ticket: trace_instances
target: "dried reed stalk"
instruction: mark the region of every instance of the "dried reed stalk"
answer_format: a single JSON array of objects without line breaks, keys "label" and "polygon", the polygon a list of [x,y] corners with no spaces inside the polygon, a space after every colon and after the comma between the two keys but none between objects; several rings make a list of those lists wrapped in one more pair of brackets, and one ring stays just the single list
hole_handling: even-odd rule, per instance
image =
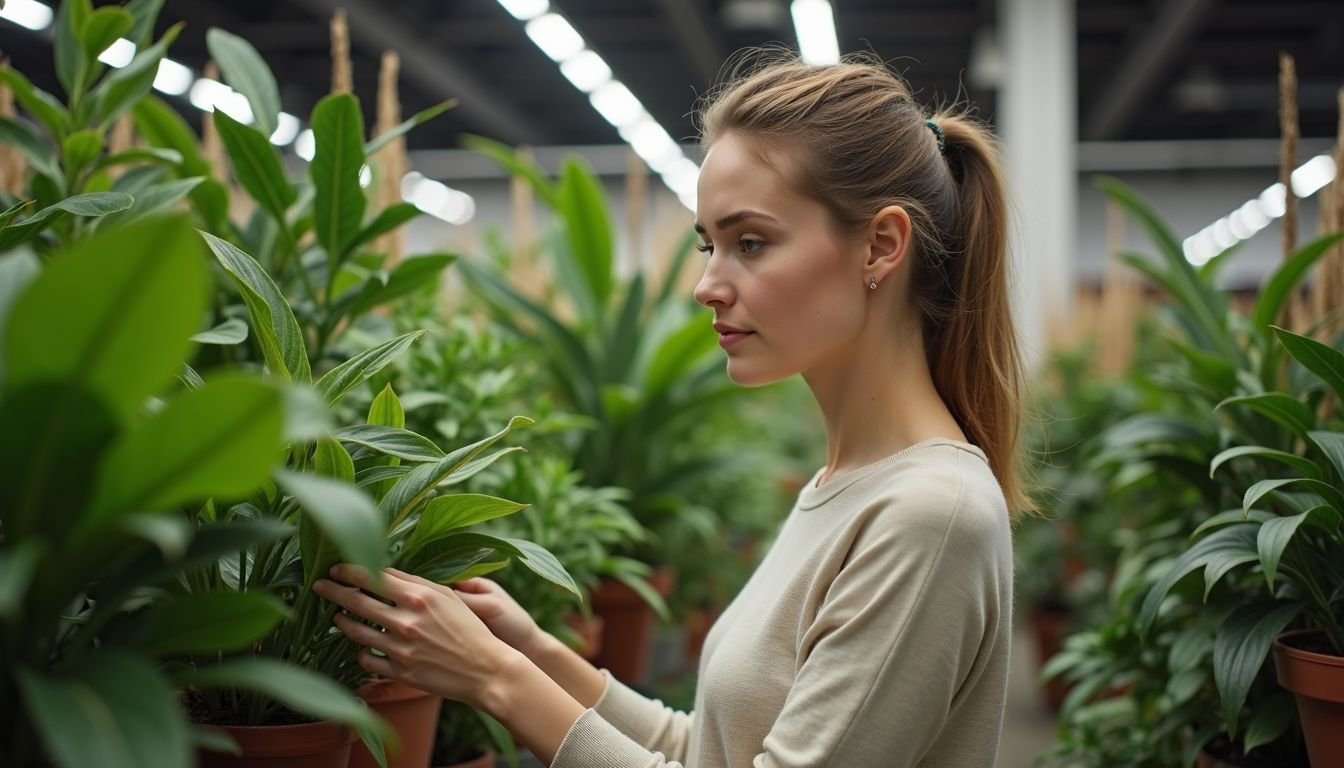
[{"label": "dried reed stalk", "polygon": [[[0,143],[0,190],[16,198],[23,194],[26,169],[26,158],[18,151]],[[5,85],[0,82],[0,116],[11,119],[16,116],[13,92]],[[9,67],[8,59],[0,59],[0,67]]]},{"label": "dried reed stalk", "polygon": [[337,8],[330,23],[330,37],[332,64],[332,72],[331,93],[353,93],[352,67],[351,63],[349,33],[345,9]]},{"label": "dried reed stalk", "polygon": [[[383,147],[370,160],[376,171],[378,183],[377,191],[378,209],[386,208],[401,201],[401,180],[409,169],[404,137],[398,137]],[[391,130],[401,122],[401,109],[398,91],[399,57],[395,51],[384,51],[381,62],[377,106],[376,134],[381,135]],[[404,228],[399,228],[378,238],[373,245],[374,251],[388,253],[387,266],[393,266],[404,258],[405,239]]]},{"label": "dried reed stalk", "polygon": [[[1285,211],[1282,221],[1282,239],[1283,257],[1286,261],[1295,249],[1296,241],[1298,202],[1292,188],[1291,174],[1294,169],[1299,135],[1299,126],[1297,104],[1297,81],[1294,58],[1283,52],[1280,56],[1280,114],[1281,136],[1280,181],[1284,188]],[[1281,322],[1285,328],[1298,328],[1297,321],[1301,318],[1299,292],[1295,291],[1293,295],[1285,305]]]},{"label": "dried reed stalk", "polygon": [[[1313,319],[1322,323],[1317,335],[1322,342],[1330,343],[1344,326],[1344,245],[1336,244],[1318,263],[1314,293]],[[1333,158],[1337,169],[1334,179],[1320,193],[1319,227],[1322,235],[1344,231],[1344,87],[1338,91],[1339,120]]]},{"label": "dried reed stalk", "polygon": [[1098,370],[1104,376],[1121,376],[1129,369],[1132,359],[1136,326],[1141,299],[1141,286],[1136,276],[1119,258],[1125,242],[1126,215],[1122,207],[1113,200],[1109,200],[1107,206],[1106,232],[1107,260],[1102,289]]},{"label": "dried reed stalk", "polygon": [[626,183],[628,252],[636,262],[633,266],[637,271],[645,266],[642,262],[644,223],[646,211],[649,173],[648,168],[641,157],[631,147],[627,152],[627,170]]}]

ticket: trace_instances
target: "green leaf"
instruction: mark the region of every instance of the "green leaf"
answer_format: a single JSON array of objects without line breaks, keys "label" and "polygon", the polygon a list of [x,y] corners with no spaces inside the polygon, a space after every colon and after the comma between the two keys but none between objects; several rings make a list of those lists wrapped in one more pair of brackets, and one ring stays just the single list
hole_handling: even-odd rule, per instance
[{"label": "green leaf", "polygon": [[317,238],[331,259],[329,268],[334,270],[346,255],[346,248],[360,229],[365,206],[365,196],[359,184],[359,172],[364,163],[363,138],[364,127],[358,100],[348,92],[325,96],[312,111],[312,128],[316,146],[310,172],[316,194],[314,202],[315,227]]},{"label": "green leaf", "polygon": [[257,657],[230,660],[211,666],[182,672],[177,675],[181,684],[208,690],[216,689],[253,691],[315,718],[329,720],[386,733],[386,724],[348,690],[320,674],[274,659]]},{"label": "green leaf", "polygon": [[505,540],[517,548],[522,554],[520,562],[535,573],[554,584],[562,587],[577,595],[583,595],[576,583],[551,552],[533,542],[521,539],[505,538]]},{"label": "green leaf", "polygon": [[103,125],[107,125],[149,94],[162,59],[183,28],[184,23],[178,23],[167,29],[154,45],[138,50],[132,61],[126,66],[113,72],[99,84],[95,95],[98,109]]},{"label": "green leaf", "polygon": [[135,102],[133,116],[137,131],[151,146],[175,151],[181,158],[181,172],[183,176],[210,175],[210,167],[200,153],[196,136],[183,118],[173,109],[157,97],[151,96]]},{"label": "green leaf", "polygon": [[55,151],[43,138],[25,124],[6,117],[0,117],[0,144],[21,153],[36,172],[49,176],[53,179],[61,179],[62,175],[59,170]]},{"label": "green leaf", "polygon": [[127,194],[115,192],[97,192],[82,194],[67,198],[36,212],[25,220],[0,229],[0,251],[4,251],[35,236],[59,220],[62,215],[69,214],[88,217],[101,216],[125,210],[132,206],[133,198]]},{"label": "green leaf", "polygon": [[355,472],[352,460],[349,454],[336,438],[325,436],[317,441],[314,456],[314,469],[317,474],[338,480],[350,485],[355,484]]},{"label": "green leaf", "polygon": [[644,392],[652,394],[664,392],[684,376],[687,371],[707,355],[718,343],[709,316],[697,314],[688,318],[685,323],[664,339],[651,358],[643,376]]},{"label": "green leaf", "polygon": [[230,318],[212,329],[197,334],[192,337],[193,342],[201,344],[226,345],[234,345],[244,342],[248,336],[248,326],[244,321],[238,318]]},{"label": "green leaf", "polygon": [[409,294],[434,282],[445,267],[457,259],[456,255],[439,253],[416,256],[403,260],[390,273],[380,272],[366,280],[360,291],[346,311],[353,317],[358,316],[372,308]]},{"label": "green leaf", "polygon": [[[366,422],[371,425],[401,429],[405,429],[405,412],[400,401],[389,383],[372,401]],[[442,451],[435,446],[433,450],[438,454],[435,459],[442,458]]]},{"label": "green leaf", "polygon": [[14,618],[26,595],[42,551],[42,543],[33,539],[28,539],[6,549],[0,549],[0,621],[8,622]]},{"label": "green leaf", "polygon": [[80,37],[80,33],[87,19],[93,12],[90,0],[66,0],[57,5],[56,19],[54,29],[54,44],[57,77],[69,97],[69,101],[74,105],[82,100],[84,82],[89,64]]},{"label": "green leaf", "polygon": [[560,212],[565,224],[570,251],[583,274],[600,316],[607,306],[614,282],[613,273],[613,261],[612,228],[601,187],[595,175],[574,158],[569,158],[564,165],[560,182]]},{"label": "green leaf", "polygon": [[103,149],[103,137],[99,132],[92,130],[82,130],[70,134],[63,142],[62,151],[66,168],[69,176],[73,177],[79,174],[85,166],[97,159]]},{"label": "green leaf", "polygon": [[225,652],[247,649],[289,615],[289,609],[276,597],[260,592],[203,592],[174,597],[162,603],[155,609],[148,636],[144,645],[144,652],[158,655]]},{"label": "green leaf", "polygon": [[247,98],[257,127],[263,139],[268,139],[277,130],[280,101],[275,78],[268,65],[252,45],[244,39],[221,29],[211,27],[206,34],[207,46],[213,59],[218,63],[222,76],[228,85]]},{"label": "green leaf", "polygon": [[164,512],[184,503],[218,496],[227,498],[240,496],[262,485],[276,463],[282,443],[283,405],[282,392],[264,379],[238,376],[213,379],[200,389],[184,393],[146,421],[121,436],[103,460],[92,507],[84,519],[89,526],[132,512]]},{"label": "green leaf", "polygon": [[[1299,527],[1313,515],[1322,523],[1329,523],[1331,511],[1328,507],[1317,507],[1313,510],[1288,517],[1276,517],[1261,524],[1257,539],[1257,546],[1260,560],[1271,594],[1274,589],[1274,583],[1280,561],[1286,547]],[[1334,512],[1334,522],[1338,522],[1339,514]]]},{"label": "green leaf", "polygon": [[1309,459],[1287,452],[1260,446],[1238,446],[1219,452],[1212,461],[1209,472],[1211,479],[1220,467],[1227,462],[1237,458],[1250,457],[1269,459],[1292,467],[1310,477],[1320,479],[1320,472],[1316,464]]},{"label": "green leaf", "polygon": [[0,382],[5,379],[5,362],[6,358],[4,349],[5,329],[11,314],[11,308],[16,300],[42,270],[37,256],[30,252],[22,252],[0,258]]},{"label": "green leaf", "polygon": [[1140,611],[1139,626],[1141,633],[1146,634],[1156,617],[1166,595],[1182,578],[1196,570],[1215,562],[1249,557],[1253,560],[1258,558],[1256,547],[1256,534],[1259,526],[1254,524],[1243,524],[1221,528],[1195,543],[1176,560],[1146,595]]},{"label": "green leaf", "polygon": [[183,157],[175,150],[150,147],[134,147],[106,157],[98,163],[98,168],[101,169],[119,165],[149,163],[158,163],[177,167],[183,163]]},{"label": "green leaf", "polygon": [[382,343],[356,355],[330,371],[317,382],[316,389],[329,405],[335,405],[349,391],[379,372],[404,352],[413,343],[427,332],[422,330],[412,332]]},{"label": "green leaf", "polygon": [[[1306,435],[1309,439],[1329,460],[1339,478],[1344,478],[1344,433],[1339,432],[1311,431]],[[1320,478],[1319,472],[1315,477]]]},{"label": "green leaf", "polygon": [[19,105],[42,124],[55,140],[62,140],[70,128],[70,116],[63,106],[54,96],[36,87],[21,73],[8,65],[0,65],[0,82],[8,85]]},{"label": "green leaf", "polygon": [[1344,514],[1344,492],[1330,484],[1317,480],[1305,478],[1287,478],[1285,479],[1269,479],[1258,482],[1251,486],[1246,492],[1243,499],[1243,508],[1248,510],[1254,506],[1266,495],[1290,485],[1302,486],[1319,495],[1339,512]]},{"label": "green leaf", "polygon": [[1315,416],[1311,409],[1295,397],[1278,392],[1227,398],[1218,404],[1215,410],[1231,405],[1243,405],[1273,420],[1297,436],[1305,436],[1306,432],[1314,427],[1316,422]]},{"label": "green leaf", "polygon": [[1215,636],[1213,660],[1215,681],[1221,697],[1223,719],[1231,736],[1236,735],[1238,717],[1252,683],[1262,667],[1274,639],[1302,610],[1301,604],[1276,601],[1264,601],[1238,607],[1219,628]]},{"label": "green leaf", "polygon": [[248,307],[254,335],[258,340],[268,367],[273,374],[305,383],[311,382],[311,371],[302,331],[286,299],[267,273],[252,257],[226,241],[206,232],[200,232],[207,244],[239,288]]},{"label": "green leaf", "polygon": [[405,551],[414,551],[427,542],[437,539],[454,531],[490,520],[514,514],[528,505],[500,498],[478,494],[452,494],[433,499],[425,506]]},{"label": "green leaf", "polygon": [[24,703],[47,750],[61,768],[76,768],[95,765],[110,768],[179,768],[191,764],[186,718],[169,683],[140,657],[105,648],[86,657],[84,662],[58,675],[42,674],[20,667],[15,675]]},{"label": "green leaf", "polygon": [[126,38],[140,49],[151,39],[155,23],[165,0],[132,0],[124,7],[130,12],[134,19],[134,23]]},{"label": "green leaf", "polygon": [[202,176],[183,179],[154,185],[141,194],[137,195],[131,207],[125,210],[108,216],[99,222],[99,227],[118,227],[130,222],[171,209],[186,197],[200,184],[205,180]]},{"label": "green leaf", "polygon": [[1251,316],[1254,328],[1267,332],[1280,318],[1284,305],[1310,269],[1344,234],[1334,233],[1317,239],[1299,249],[1275,271],[1260,292]]},{"label": "green leaf", "polygon": [[379,135],[364,145],[364,155],[371,157],[389,142],[405,134],[415,127],[428,121],[457,105],[457,99],[449,99],[421,111],[391,129]]},{"label": "green leaf", "polygon": [[374,572],[380,571],[386,564],[387,553],[384,542],[385,531],[373,501],[368,495],[354,487],[330,478],[281,470],[276,473],[276,480],[300,505],[346,560]]},{"label": "green leaf", "polygon": [[418,434],[404,429],[377,425],[356,425],[337,430],[335,437],[341,441],[368,448],[379,453],[415,462],[429,462],[443,459],[444,453],[433,442]]},{"label": "green leaf", "polygon": [[1295,703],[1291,697],[1286,695],[1274,695],[1261,702],[1247,724],[1242,749],[1244,753],[1249,753],[1258,747],[1271,743],[1286,733],[1295,720],[1296,708]]},{"label": "green leaf", "polygon": [[124,9],[113,6],[105,6],[95,9],[81,27],[80,34],[84,56],[90,61],[97,59],[110,45],[129,31],[134,21],[132,15]]},{"label": "green leaf", "polygon": [[1276,518],[1278,516],[1264,510],[1252,509],[1247,512],[1239,508],[1226,510],[1210,518],[1196,528],[1190,536],[1190,540],[1196,540],[1210,531],[1230,525],[1239,525],[1252,521],[1260,523]]},{"label": "green leaf", "polygon": [[297,199],[296,190],[286,177],[277,149],[268,139],[268,135],[236,121],[221,111],[215,111],[215,122],[226,147],[239,181],[258,203],[280,223],[286,223],[286,211]]},{"label": "green leaf", "polygon": [[1307,336],[1303,336],[1275,326],[1273,329],[1292,357],[1323,380],[1335,393],[1337,397],[1344,399],[1344,353]]},{"label": "green leaf", "polygon": [[488,157],[515,176],[523,178],[529,182],[542,201],[554,210],[560,208],[560,194],[558,188],[551,183],[545,172],[533,162],[524,158],[507,145],[482,136],[468,134],[463,137],[462,143],[465,147]]},{"label": "green leaf", "polygon": [[[5,331],[5,391],[12,392],[25,384],[47,382],[84,382],[121,415],[128,415],[175,377],[185,357],[191,336],[205,310],[207,275],[195,237],[183,219],[149,221],[86,239],[54,259],[15,304]],[[41,445],[40,436],[29,435],[36,445]]]},{"label": "green leaf", "polygon": [[407,222],[421,215],[422,211],[411,203],[401,202],[389,206],[383,210],[367,225],[357,233],[347,247],[352,250],[371,241],[380,236],[396,229]]},{"label": "green leaf", "polygon": [[[300,518],[300,548],[304,573],[304,586],[309,589],[313,582],[327,573],[340,559],[336,544],[311,516],[305,515]],[[332,479],[346,486],[353,486],[355,482],[355,471],[351,457],[338,441],[327,435],[317,439],[313,460],[314,471],[320,476]]]}]

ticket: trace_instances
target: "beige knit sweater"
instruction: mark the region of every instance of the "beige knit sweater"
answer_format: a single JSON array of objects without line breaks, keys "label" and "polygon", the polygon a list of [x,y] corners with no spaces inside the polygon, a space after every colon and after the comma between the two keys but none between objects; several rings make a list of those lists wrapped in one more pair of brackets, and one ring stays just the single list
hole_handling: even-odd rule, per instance
[{"label": "beige knit sweater", "polygon": [[922,442],[868,466],[841,474],[816,487],[819,471],[805,487],[759,568],[709,632],[700,663],[694,714],[680,713],[644,697],[602,672],[608,681],[600,701],[571,726],[552,764],[554,768],[790,768],[806,766],[970,768],[994,766],[1001,727],[1008,667],[1012,595],[1011,529],[1003,496],[981,450],[968,444],[940,439]]}]

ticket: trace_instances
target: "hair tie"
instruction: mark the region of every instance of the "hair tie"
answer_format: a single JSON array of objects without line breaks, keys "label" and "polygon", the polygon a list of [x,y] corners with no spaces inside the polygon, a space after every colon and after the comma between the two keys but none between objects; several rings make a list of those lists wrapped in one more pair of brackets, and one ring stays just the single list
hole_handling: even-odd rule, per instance
[{"label": "hair tie", "polygon": [[931,119],[925,120],[925,125],[929,127],[936,137],[938,149],[941,155],[946,155],[946,145],[944,133],[938,123]]}]

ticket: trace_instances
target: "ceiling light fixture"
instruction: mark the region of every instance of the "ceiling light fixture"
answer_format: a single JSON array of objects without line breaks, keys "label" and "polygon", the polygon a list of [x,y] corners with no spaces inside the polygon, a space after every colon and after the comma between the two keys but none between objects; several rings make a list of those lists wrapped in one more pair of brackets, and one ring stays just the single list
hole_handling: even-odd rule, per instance
[{"label": "ceiling light fixture", "polygon": [[829,0],[793,0],[791,12],[802,58],[805,63],[814,65],[833,64],[839,61],[839,48],[836,32],[833,8]]},{"label": "ceiling light fixture", "polygon": [[190,89],[195,79],[194,74],[190,68],[171,59],[165,57],[160,61],[153,84],[154,89],[170,95],[182,95]]},{"label": "ceiling light fixture", "polygon": [[98,60],[114,68],[122,68],[129,64],[134,58],[137,49],[135,44],[124,38],[118,38],[98,56]]},{"label": "ceiling light fixture", "polygon": [[526,23],[525,32],[542,51],[555,62],[560,63],[574,56],[584,50],[585,44],[582,38],[565,18],[555,13],[547,13]]},{"label": "ceiling light fixture", "polygon": [[0,17],[30,30],[37,31],[42,31],[51,25],[54,15],[53,10],[48,6],[35,0],[8,0],[0,9]]}]

